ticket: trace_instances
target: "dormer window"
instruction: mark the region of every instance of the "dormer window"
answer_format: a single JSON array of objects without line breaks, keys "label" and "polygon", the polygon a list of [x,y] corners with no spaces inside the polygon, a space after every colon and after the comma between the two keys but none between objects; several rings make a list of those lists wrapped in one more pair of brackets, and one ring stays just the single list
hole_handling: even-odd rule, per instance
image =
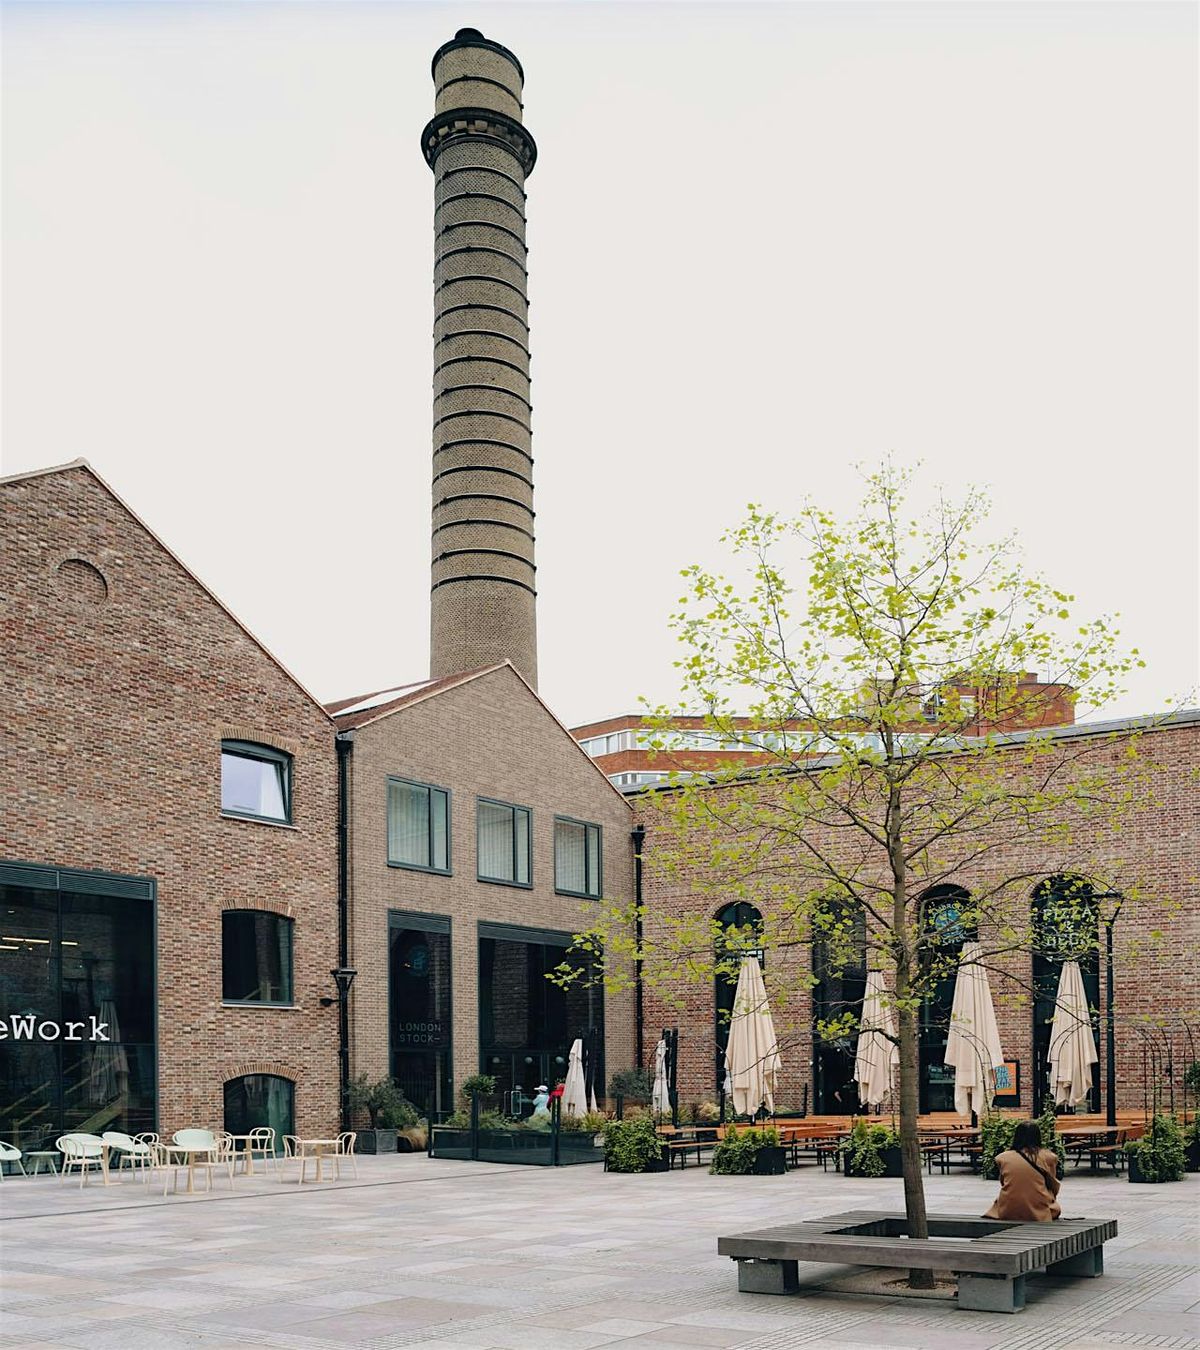
[{"label": "dormer window", "polygon": [[291,756],[267,746],[243,741],[223,740],[221,746],[221,791],[222,813],[233,816],[285,823],[291,823]]}]

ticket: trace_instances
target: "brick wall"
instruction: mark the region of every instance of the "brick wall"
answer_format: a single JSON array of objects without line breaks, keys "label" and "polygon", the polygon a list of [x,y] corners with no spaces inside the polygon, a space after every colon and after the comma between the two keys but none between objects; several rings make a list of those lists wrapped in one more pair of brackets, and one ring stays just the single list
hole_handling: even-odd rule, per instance
[{"label": "brick wall", "polygon": [[[352,994],[352,1071],[376,1077],[388,1072],[388,910],[396,909],[450,916],[452,927],[453,1083],[480,1069],[477,985],[477,922],[482,920],[574,932],[587,928],[598,911],[597,902],[554,894],[553,819],[557,813],[600,824],[603,829],[603,875],[606,902],[630,903],[633,889],[630,808],[518,676],[506,665],[353,730],[351,813],[352,964],[359,972]],[[386,782],[390,774],[448,788],[451,793],[451,876],[387,866]],[[476,796],[490,797],[532,809],[532,889],[478,882],[476,872]],[[606,1002],[606,1065],[609,1073],[633,1063],[633,999],[624,991]]]},{"label": "brick wall", "polygon": [[[1182,1069],[1200,1053],[1200,983],[1195,955],[1200,948],[1200,796],[1197,777],[1200,718],[1167,724],[1144,734],[1137,745],[1141,767],[1128,780],[1121,771],[1126,744],[1099,738],[1063,737],[1061,771],[1070,774],[1072,758],[1087,746],[1086,764],[1101,764],[1116,794],[1131,788],[1135,801],[1110,820],[1080,821],[1071,838],[1036,847],[996,839],[984,862],[965,860],[950,880],[978,894],[1006,878],[1021,877],[1009,894],[1015,925],[1028,924],[1028,902],[1039,880],[1061,870],[1089,875],[1096,891],[1117,891],[1127,896],[1114,928],[1115,1020],[1117,1031],[1117,1100],[1121,1109],[1141,1108],[1145,1097],[1153,1104],[1155,1085],[1165,1103],[1173,1081],[1176,1105],[1180,1104]],[[680,1026],[680,1098],[686,1102],[713,1096],[714,1004],[712,981],[672,982],[669,1002],[652,988],[646,992],[646,1054],[663,1026]],[[765,972],[783,1052],[784,1074],[780,1100],[797,1105],[812,1080],[811,999],[803,977],[811,968],[811,948],[800,942],[791,948],[769,945]],[[675,848],[652,796],[635,800],[635,814],[647,827],[645,891],[647,939],[663,938],[666,918],[714,915],[725,901],[686,867],[672,876],[654,862]],[[1004,1054],[1021,1060],[1023,1107],[1032,1104],[1033,1016],[1026,993],[1033,969],[1029,951],[988,960],[1016,978],[1010,982],[994,971],[991,978]],[[1143,1072],[1143,1051],[1156,1044],[1164,1067],[1169,1056],[1174,1074]],[[759,904],[777,938],[788,931],[777,900]],[[1099,927],[1101,1012],[1105,1001],[1104,926]],[[1102,1092],[1106,1091],[1104,1021],[1098,1038]]]},{"label": "brick wall", "polygon": [[[322,710],[83,465],[0,483],[0,634],[4,655],[4,807],[0,820],[0,859],[150,876],[158,883],[159,1130],[223,1125],[223,1081],[246,1072],[276,1073],[295,1081],[296,1129],[305,1134],[327,1133],[337,1122],[337,1009],[322,1009],[317,999],[333,992],[329,972],[337,963],[335,762],[331,724]],[[294,918],[294,1009],[221,1006],[221,912],[232,907],[269,908]],[[293,826],[221,817],[220,743],[224,737],[263,742],[293,754]]]}]

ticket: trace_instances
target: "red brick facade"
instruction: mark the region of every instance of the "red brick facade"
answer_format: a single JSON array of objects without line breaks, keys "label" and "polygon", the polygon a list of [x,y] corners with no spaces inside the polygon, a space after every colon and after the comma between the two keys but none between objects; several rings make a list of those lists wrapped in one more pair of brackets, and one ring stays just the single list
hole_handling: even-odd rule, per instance
[{"label": "red brick facade", "polygon": [[[317,1001],[334,992],[329,972],[337,964],[336,771],[332,725],[322,709],[83,463],[0,482],[0,634],[4,655],[4,807],[0,822],[0,860],[152,877],[157,884],[158,1128],[164,1134],[189,1126],[222,1128],[224,1082],[246,1073],[274,1073],[295,1082],[295,1127],[302,1134],[326,1134],[337,1125],[337,1012]],[[294,1007],[222,1006],[222,910],[229,908],[268,909],[294,919]],[[226,738],[261,742],[292,755],[292,824],[282,825],[221,815],[221,741]]]},{"label": "red brick facade", "polygon": [[[1040,878],[1064,869],[1089,877],[1095,890],[1126,895],[1114,928],[1114,987],[1117,1040],[1117,1099],[1121,1109],[1141,1108],[1146,1090],[1152,1105],[1155,1076],[1164,1104],[1172,1087],[1179,1104],[1183,1069],[1200,1055],[1200,981],[1195,954],[1200,950],[1200,714],[1182,714],[1141,736],[1138,751],[1144,766],[1137,779],[1135,805],[1121,811],[1119,831],[1081,831],[1070,846],[1070,867],[1061,848],[1033,858],[1014,845],[989,855],[985,870],[966,863],[952,880],[970,891],[1012,876],[1028,877],[1028,886],[1017,890],[1012,903],[1024,906]],[[714,1097],[714,993],[711,980],[670,985],[673,1006],[652,989],[646,989],[646,1054],[650,1063],[655,1039],[664,1025],[680,1028],[679,1093],[683,1103]],[[783,1052],[782,1104],[798,1106],[813,1083],[812,1000],[802,978],[811,968],[811,948],[804,943],[789,949],[769,948],[765,972]],[[635,800],[635,815],[647,826],[644,895],[647,939],[662,937],[664,917],[714,916],[722,900],[683,874],[668,877],[656,864],[667,828],[651,796]],[[1031,956],[1027,953],[988,963],[1007,967],[1018,982],[991,975],[1004,1055],[1022,1063],[1021,1106],[1032,1104],[1033,1015],[1024,991],[1031,978]],[[1115,785],[1126,742],[1097,737],[1088,757],[1105,765]],[[1086,737],[1083,727],[1060,733],[1064,757],[1076,753]],[[1100,1014],[1106,999],[1103,925],[1099,928]],[[1105,1091],[1105,1024],[1101,1015],[1099,1041],[1102,1101]],[[1112,900],[1101,902],[1101,914],[1111,911]],[[761,905],[771,927],[770,905]]]}]

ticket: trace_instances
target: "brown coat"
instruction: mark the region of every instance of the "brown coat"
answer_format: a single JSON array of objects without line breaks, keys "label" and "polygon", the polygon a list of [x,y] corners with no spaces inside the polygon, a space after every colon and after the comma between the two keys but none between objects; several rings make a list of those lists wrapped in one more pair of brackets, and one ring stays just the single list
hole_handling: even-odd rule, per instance
[{"label": "brown coat", "polygon": [[1037,1153],[1037,1166],[1047,1177],[1042,1176],[1025,1155],[1012,1149],[997,1155],[996,1164],[1000,1176],[1001,1188],[999,1196],[983,1217],[1021,1222],[1050,1221],[1059,1217],[1062,1209],[1055,1200],[1061,1185],[1057,1177],[1057,1156],[1051,1151],[1044,1148]]}]

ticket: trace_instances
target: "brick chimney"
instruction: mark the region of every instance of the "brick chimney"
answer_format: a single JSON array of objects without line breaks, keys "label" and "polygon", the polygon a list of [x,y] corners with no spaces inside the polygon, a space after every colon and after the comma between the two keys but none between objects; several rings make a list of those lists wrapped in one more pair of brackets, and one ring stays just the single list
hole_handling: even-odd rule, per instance
[{"label": "brick chimney", "polygon": [[510,659],[531,685],[537,683],[533,496],[524,184],[536,161],[536,144],[521,123],[523,70],[514,54],[469,27],[438,49],[432,63],[437,112],[422,134],[422,150],[435,176],[435,289],[431,634],[431,678]]}]

